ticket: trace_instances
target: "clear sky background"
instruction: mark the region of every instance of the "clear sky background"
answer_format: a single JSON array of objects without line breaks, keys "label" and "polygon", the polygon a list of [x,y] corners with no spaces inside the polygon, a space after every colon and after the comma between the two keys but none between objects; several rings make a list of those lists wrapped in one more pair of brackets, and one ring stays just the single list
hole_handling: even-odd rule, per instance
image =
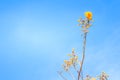
[{"label": "clear sky background", "polygon": [[75,48],[76,52],[81,52],[82,48],[82,38],[81,34],[80,27],[77,26],[79,17],[84,17],[84,11],[93,11],[93,17],[94,21],[93,26],[89,29],[90,31],[88,34],[87,38],[86,57],[84,65],[84,74],[89,74],[92,76],[100,75],[101,71],[104,71],[109,74],[111,80],[120,80],[120,34],[120,1],[118,0],[0,0],[0,80],[62,80],[56,72],[61,69],[61,65],[64,59],[67,59],[67,54],[71,52],[72,48]]}]

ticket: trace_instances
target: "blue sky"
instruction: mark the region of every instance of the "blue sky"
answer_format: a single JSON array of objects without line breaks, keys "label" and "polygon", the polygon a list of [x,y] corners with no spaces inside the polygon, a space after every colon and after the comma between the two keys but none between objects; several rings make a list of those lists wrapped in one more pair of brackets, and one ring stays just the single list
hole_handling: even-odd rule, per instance
[{"label": "blue sky", "polygon": [[82,38],[80,29],[77,25],[77,21],[80,16],[84,18],[84,11],[93,11],[93,17],[94,21],[93,25],[89,30],[87,38],[86,57],[84,65],[84,74],[89,74],[92,76],[96,76],[102,71],[106,71],[109,75],[112,80],[119,80],[120,78],[119,73],[120,75],[119,65],[120,67],[120,42],[119,44],[120,39],[119,32],[120,34],[119,20],[120,16],[119,14],[120,0],[0,0],[0,80],[63,80],[59,76],[56,71],[60,70],[64,59],[67,59],[67,54],[71,52],[72,48],[75,48],[77,52],[81,52],[82,42]]}]

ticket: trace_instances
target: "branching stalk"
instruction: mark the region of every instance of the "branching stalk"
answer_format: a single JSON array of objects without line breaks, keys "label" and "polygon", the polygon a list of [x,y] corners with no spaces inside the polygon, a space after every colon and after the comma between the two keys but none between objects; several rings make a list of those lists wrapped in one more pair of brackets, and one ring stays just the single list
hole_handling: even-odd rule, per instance
[{"label": "branching stalk", "polygon": [[57,71],[57,72],[63,79],[64,80],[69,80],[63,76],[62,73],[62,72]]},{"label": "branching stalk", "polygon": [[75,77],[71,71],[69,70],[68,72],[72,78],[74,80],[76,80]]},{"label": "branching stalk", "polygon": [[86,44],[86,40],[87,32],[84,32],[84,36],[83,45],[83,54],[81,64],[80,69],[78,73],[78,80],[80,80],[81,76],[82,69],[85,56],[85,52]]}]

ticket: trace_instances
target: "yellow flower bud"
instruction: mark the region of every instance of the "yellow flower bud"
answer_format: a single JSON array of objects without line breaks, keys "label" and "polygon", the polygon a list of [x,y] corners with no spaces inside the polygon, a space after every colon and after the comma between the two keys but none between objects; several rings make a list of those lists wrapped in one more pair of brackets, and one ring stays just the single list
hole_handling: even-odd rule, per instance
[{"label": "yellow flower bud", "polygon": [[85,16],[88,20],[92,20],[92,12],[88,12],[90,11],[86,12],[85,11]]},{"label": "yellow flower bud", "polygon": [[96,80],[96,78],[91,78],[91,80]]}]

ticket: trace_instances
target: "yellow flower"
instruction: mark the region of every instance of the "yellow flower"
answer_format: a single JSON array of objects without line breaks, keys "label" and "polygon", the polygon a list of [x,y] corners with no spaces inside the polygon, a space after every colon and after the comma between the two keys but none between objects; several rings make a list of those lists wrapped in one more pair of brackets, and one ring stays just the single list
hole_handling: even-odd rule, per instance
[{"label": "yellow flower", "polygon": [[96,80],[96,78],[91,78],[91,80]]},{"label": "yellow flower", "polygon": [[76,21],[80,22],[80,18],[79,20]]},{"label": "yellow flower", "polygon": [[88,24],[87,23],[86,28],[88,28],[92,25],[90,24]]},{"label": "yellow flower", "polygon": [[85,11],[85,16],[88,20],[92,20],[92,12],[88,12],[90,11],[86,12]]},{"label": "yellow flower", "polygon": [[69,67],[72,65],[72,61],[70,60],[64,60],[64,62],[68,68]]}]

